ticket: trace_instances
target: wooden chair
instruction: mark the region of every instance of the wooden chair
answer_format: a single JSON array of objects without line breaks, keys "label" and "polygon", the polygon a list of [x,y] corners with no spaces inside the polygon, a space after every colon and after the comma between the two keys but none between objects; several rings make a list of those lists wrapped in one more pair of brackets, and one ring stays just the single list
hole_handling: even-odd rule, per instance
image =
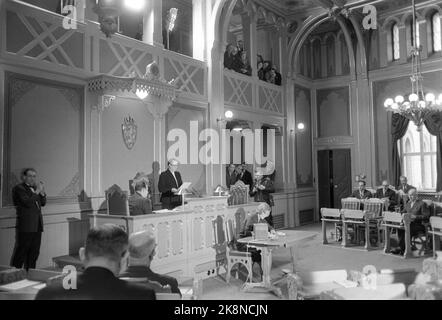
[{"label": "wooden chair", "polygon": [[343,209],[355,210],[359,210],[361,209],[361,205],[362,203],[360,199],[354,198],[348,197],[350,198],[345,198],[341,199],[342,210]]},{"label": "wooden chair", "polygon": [[430,217],[430,220],[431,230],[427,232],[431,235],[432,235],[433,251],[433,257],[436,258],[437,256],[437,251],[440,251],[440,244],[442,237],[442,217],[438,217],[432,216],[434,217]]},{"label": "wooden chair", "polygon": [[243,265],[248,272],[248,281],[252,282],[253,273],[252,270],[253,263],[251,253],[247,252],[239,251],[234,249],[231,244],[235,243],[235,241],[238,237],[238,233],[236,233],[236,229],[233,220],[227,220],[226,223],[227,246],[226,250],[227,264],[227,270],[226,279],[227,283],[230,283],[231,271],[234,266],[237,266],[237,278],[239,278],[239,265]]},{"label": "wooden chair", "polygon": [[128,196],[128,192],[124,191],[117,185],[114,185],[106,191],[107,210],[107,214],[109,215],[130,216]]},{"label": "wooden chair", "polygon": [[[379,247],[382,237],[382,230],[380,225],[382,220],[382,212],[384,211],[385,205],[388,209],[388,203],[386,206],[385,201],[375,198],[370,199],[363,200],[363,209],[366,213],[366,217],[369,221],[369,235],[372,240],[374,235],[376,242],[376,246]],[[360,228],[363,229],[363,227]]]},{"label": "wooden chair", "polygon": [[411,249],[410,244],[411,246],[410,227],[410,219],[408,215],[404,215],[400,213],[392,212],[383,212],[382,227],[384,228],[385,240],[384,253],[390,253],[391,248],[390,239],[390,234],[392,229],[399,230],[405,230],[405,247],[404,258],[409,258],[411,255]]},{"label": "wooden chair", "polygon": [[342,219],[342,247],[348,247],[347,237],[348,233],[348,226],[353,224],[354,239],[355,237],[356,244],[359,244],[359,240],[358,229],[359,226],[365,226],[365,249],[368,250],[369,246],[369,222],[366,218],[365,212],[363,210],[359,210],[341,209]]},{"label": "wooden chair", "polygon": [[338,228],[341,224],[341,211],[338,209],[325,208],[321,208],[322,223],[323,243],[324,244],[328,244],[328,242],[326,232],[326,224],[329,223],[334,223],[335,227],[336,236],[336,240],[338,240]]},{"label": "wooden chair", "polygon": [[247,204],[249,200],[249,186],[244,184],[242,181],[238,181],[234,185],[230,187],[230,193],[231,195],[228,200],[228,204],[231,205],[236,205]]}]

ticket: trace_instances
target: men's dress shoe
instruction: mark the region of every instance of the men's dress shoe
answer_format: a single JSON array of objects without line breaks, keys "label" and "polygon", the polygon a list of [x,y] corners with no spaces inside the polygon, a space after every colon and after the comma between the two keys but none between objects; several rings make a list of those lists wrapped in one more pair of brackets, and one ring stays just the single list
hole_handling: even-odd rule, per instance
[{"label": "men's dress shoe", "polygon": [[401,249],[397,248],[392,250],[389,252],[396,255],[401,254]]}]

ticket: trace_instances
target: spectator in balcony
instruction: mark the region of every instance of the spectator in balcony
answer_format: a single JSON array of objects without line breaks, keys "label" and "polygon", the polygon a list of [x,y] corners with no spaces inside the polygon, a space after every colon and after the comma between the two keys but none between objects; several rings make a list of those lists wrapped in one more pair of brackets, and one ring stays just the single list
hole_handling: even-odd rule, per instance
[{"label": "spectator in balcony", "polygon": [[237,58],[238,52],[238,51],[237,47],[231,44],[229,44],[224,55],[224,67],[231,70],[234,69],[237,64],[238,56]]},{"label": "spectator in balcony", "polygon": [[258,61],[257,67],[258,77],[260,80],[265,81],[265,75],[263,67],[263,62]]},{"label": "spectator in balcony", "polygon": [[272,69],[271,68],[268,72],[266,72],[265,76],[266,78],[266,82],[273,84],[275,84],[276,78],[276,74],[274,70]]},{"label": "spectator in balcony", "polygon": [[241,54],[244,50],[244,44],[243,40],[238,40],[237,43],[238,53]]},{"label": "spectator in balcony", "polygon": [[238,72],[245,75],[251,76],[252,72],[252,70],[250,65],[248,61],[247,54],[244,50],[240,54],[240,60],[238,65],[239,67]]},{"label": "spectator in balcony", "polygon": [[273,64],[272,68],[273,72],[271,73],[274,73],[274,77],[275,81],[274,80],[275,85],[281,86],[282,82],[282,75],[279,73],[275,64]]}]

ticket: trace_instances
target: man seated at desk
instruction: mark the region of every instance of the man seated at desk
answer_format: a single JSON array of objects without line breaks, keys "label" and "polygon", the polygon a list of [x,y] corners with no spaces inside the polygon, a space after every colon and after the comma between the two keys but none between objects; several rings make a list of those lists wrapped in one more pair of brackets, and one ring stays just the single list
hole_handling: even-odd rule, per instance
[{"label": "man seated at desk", "polygon": [[[418,199],[418,193],[416,189],[410,189],[408,193],[409,201],[405,204],[404,208],[403,213],[409,215],[411,221],[410,226],[410,237],[412,238],[416,236],[421,232],[424,232],[425,230],[424,222],[428,222],[429,218],[429,213],[428,209],[425,204],[422,200]],[[404,254],[405,248],[405,231],[399,229],[398,232],[399,247],[391,251],[394,254]]]},{"label": "man seated at desk", "polygon": [[387,180],[383,180],[385,181],[382,181],[382,187],[378,189],[377,190],[376,194],[376,198],[381,199],[388,199],[389,203],[388,207],[388,211],[394,211],[396,206],[397,202],[396,192],[390,188],[390,186]]},{"label": "man seated at desk", "polygon": [[156,242],[153,234],[147,231],[143,231],[132,234],[129,238],[129,265],[126,271],[119,276],[123,278],[143,278],[147,280],[145,284],[153,289],[157,292],[172,293],[181,294],[180,290],[178,286],[178,282],[175,278],[165,275],[161,275],[153,272],[150,268],[151,263],[155,255]]},{"label": "man seated at desk", "polygon": [[417,189],[413,186],[408,184],[408,180],[406,176],[401,176],[400,179],[400,184],[397,188],[397,201],[398,203],[401,207],[402,210],[409,199],[408,196],[409,191],[413,189]]},{"label": "man seated at desk", "polygon": [[161,197],[160,200],[162,204],[162,208],[172,210],[182,204],[182,199],[181,195],[177,195],[179,189],[182,184],[182,179],[180,174],[177,170],[180,163],[175,159],[168,160],[168,169],[160,174],[158,185],[158,188],[161,193]]},{"label": "man seated at desk", "polygon": [[131,216],[143,215],[152,213],[152,204],[149,198],[148,187],[144,181],[139,181],[134,184],[135,193],[129,197],[129,211]]},{"label": "man seated at desk", "polygon": [[352,193],[352,197],[355,198],[362,200],[372,198],[372,195],[370,191],[366,190],[366,182],[361,180],[361,181],[358,182],[359,188],[358,186],[358,190],[356,190]]}]

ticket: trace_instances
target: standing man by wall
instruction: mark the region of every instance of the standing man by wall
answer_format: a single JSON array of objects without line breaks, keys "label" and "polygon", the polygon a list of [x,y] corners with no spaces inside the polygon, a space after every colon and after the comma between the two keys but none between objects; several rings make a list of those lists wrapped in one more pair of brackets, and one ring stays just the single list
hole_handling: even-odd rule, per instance
[{"label": "standing man by wall", "polygon": [[16,235],[16,243],[11,261],[11,265],[17,268],[21,268],[24,266],[26,270],[35,268],[38,257],[40,252],[41,238],[43,230],[43,219],[41,209],[46,203],[46,195],[43,182],[36,183],[36,170],[31,168],[23,169],[22,176],[23,183],[22,183],[13,188],[13,199],[17,214]]},{"label": "standing man by wall", "polygon": [[177,195],[179,187],[182,185],[182,179],[180,174],[177,170],[180,163],[175,159],[168,160],[168,169],[161,173],[158,184],[158,188],[161,193],[161,197],[160,200],[162,204],[162,208],[171,210],[182,204],[182,199],[180,195]]}]

